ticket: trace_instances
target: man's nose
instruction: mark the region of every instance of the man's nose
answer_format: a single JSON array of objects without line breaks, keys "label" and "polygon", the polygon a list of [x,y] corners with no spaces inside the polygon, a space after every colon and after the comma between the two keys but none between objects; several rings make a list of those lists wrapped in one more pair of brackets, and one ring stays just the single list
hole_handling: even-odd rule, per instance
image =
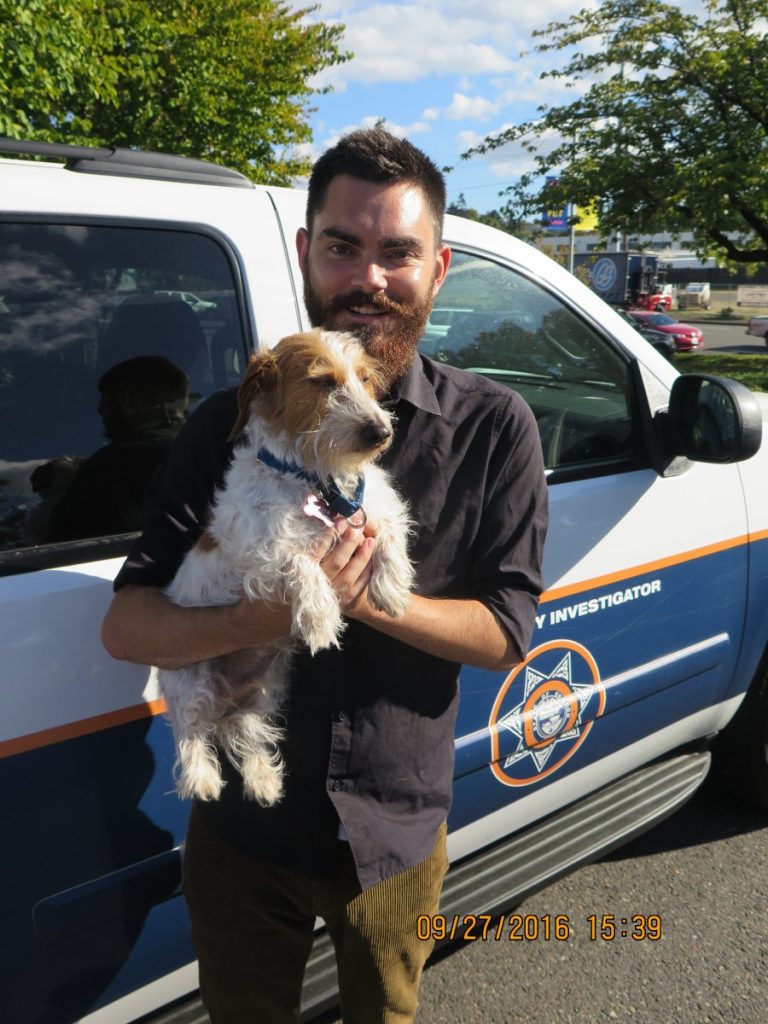
[{"label": "man's nose", "polygon": [[387,277],[385,269],[375,260],[361,260],[356,267],[353,285],[371,294],[377,292],[386,290],[387,284]]}]

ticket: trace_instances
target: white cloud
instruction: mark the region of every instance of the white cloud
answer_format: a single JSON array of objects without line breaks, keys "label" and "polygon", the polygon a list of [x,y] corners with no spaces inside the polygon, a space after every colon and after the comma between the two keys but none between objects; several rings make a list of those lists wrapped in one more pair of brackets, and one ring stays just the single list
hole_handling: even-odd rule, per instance
[{"label": "white cloud", "polygon": [[430,107],[425,109],[422,113],[422,119],[427,120],[434,121],[440,119],[440,113],[438,109],[434,107]]},{"label": "white cloud", "polygon": [[[535,170],[535,155],[531,153],[519,142],[512,142],[481,155],[474,156],[472,162],[483,165],[497,179],[513,180],[525,173]],[[467,131],[457,134],[457,143],[462,153],[480,144],[488,136],[472,131]],[[563,141],[559,133],[549,132],[542,135],[537,141],[537,150],[539,154],[548,153]],[[496,135],[512,127],[512,123],[505,123],[489,134]]]},{"label": "white cloud", "polygon": [[355,4],[324,1],[314,17],[332,23],[342,22],[345,26],[342,48],[352,52],[353,58],[345,64],[325,69],[312,81],[315,86],[332,85],[338,92],[353,82],[371,83],[416,81],[433,74],[455,74],[459,68],[464,76],[479,74],[502,74],[513,70],[514,64],[499,42],[510,36],[507,26],[510,20],[507,13],[506,24],[479,20],[454,12],[450,16],[436,0],[422,0],[418,2],[378,4],[361,8]]},{"label": "white cloud", "polygon": [[445,111],[445,115],[452,120],[474,120],[483,121],[487,119],[498,111],[498,106],[490,101],[480,96],[470,97],[462,93],[455,93],[451,103]]}]

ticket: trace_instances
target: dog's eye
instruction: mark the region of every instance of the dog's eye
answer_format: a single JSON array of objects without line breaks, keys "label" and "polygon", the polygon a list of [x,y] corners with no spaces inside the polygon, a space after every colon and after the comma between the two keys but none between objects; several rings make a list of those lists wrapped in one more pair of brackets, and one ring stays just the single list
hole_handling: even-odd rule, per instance
[{"label": "dog's eye", "polygon": [[312,378],[312,382],[319,387],[330,389],[334,388],[336,385],[336,381],[334,377],[330,375],[326,375],[324,376],[319,376]]},{"label": "dog's eye", "polygon": [[365,386],[371,382],[371,377],[369,374],[365,374],[360,377],[361,384],[362,382]]}]

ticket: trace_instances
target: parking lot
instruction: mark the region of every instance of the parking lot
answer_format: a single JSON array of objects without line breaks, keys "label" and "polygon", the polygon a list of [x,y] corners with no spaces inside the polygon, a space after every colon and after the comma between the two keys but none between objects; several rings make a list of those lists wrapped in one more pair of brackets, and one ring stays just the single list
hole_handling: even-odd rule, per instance
[{"label": "parking lot", "polygon": [[[688,805],[654,830],[600,862],[580,870],[534,896],[517,909],[533,938],[510,941],[508,925],[497,942],[493,926],[486,939],[455,946],[437,957],[425,973],[417,1024],[575,1024],[630,1021],[636,1024],[705,1024],[712,1022],[763,1024],[768,997],[768,818],[734,801],[716,782],[708,781]],[[566,917],[571,925],[567,940],[554,939],[555,916]],[[649,938],[632,939],[633,916],[646,918]],[[653,916],[661,918],[661,939],[652,941]],[[342,1018],[331,1013],[322,1024],[338,1024]],[[593,928],[604,931],[606,938],[591,939]],[[611,922],[602,919],[613,914],[616,933],[611,939]],[[550,940],[545,939],[545,921],[551,921]]]}]

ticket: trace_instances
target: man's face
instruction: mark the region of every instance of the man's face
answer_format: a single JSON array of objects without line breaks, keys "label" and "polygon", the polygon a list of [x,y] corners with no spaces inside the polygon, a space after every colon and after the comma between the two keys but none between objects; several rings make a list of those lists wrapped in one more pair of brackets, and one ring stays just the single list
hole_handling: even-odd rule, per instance
[{"label": "man's face", "polygon": [[342,174],[331,181],[323,207],[315,215],[310,237],[303,228],[297,235],[298,254],[304,278],[304,301],[312,324],[332,329],[350,331],[358,336],[368,352],[388,367],[390,382],[403,376],[409,366],[431,310],[433,300],[445,276],[450,260],[449,247],[436,243],[433,223],[421,189],[409,184],[381,185]]}]

